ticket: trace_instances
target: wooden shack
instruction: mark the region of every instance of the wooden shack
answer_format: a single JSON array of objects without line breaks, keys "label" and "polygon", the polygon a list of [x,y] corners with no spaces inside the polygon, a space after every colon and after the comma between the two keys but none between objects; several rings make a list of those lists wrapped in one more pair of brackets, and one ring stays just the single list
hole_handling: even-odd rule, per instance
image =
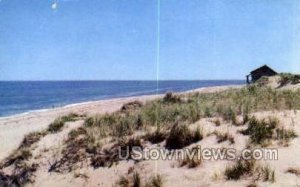
[{"label": "wooden shack", "polygon": [[247,84],[252,83],[256,81],[262,77],[265,76],[273,76],[278,74],[278,73],[266,65],[262,66],[250,72],[250,74],[246,76]]}]

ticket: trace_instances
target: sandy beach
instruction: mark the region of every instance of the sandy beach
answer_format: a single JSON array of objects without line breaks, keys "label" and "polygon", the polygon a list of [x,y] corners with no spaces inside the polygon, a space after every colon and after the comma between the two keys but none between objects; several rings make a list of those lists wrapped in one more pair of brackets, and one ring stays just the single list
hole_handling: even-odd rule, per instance
[{"label": "sandy beach", "polygon": [[[16,148],[20,143],[25,135],[32,132],[44,129],[55,119],[62,116],[72,113],[85,114],[89,116],[91,115],[98,114],[110,113],[120,109],[121,106],[126,103],[137,100],[143,102],[149,101],[158,98],[162,97],[162,95],[148,95],[144,96],[140,96],[120,98],[89,102],[76,104],[72,104],[61,108],[48,109],[44,111],[30,112],[26,114],[22,114],[8,117],[0,117],[0,137],[1,141],[0,148],[0,160],[8,156],[10,152]],[[242,87],[240,86],[236,86],[220,86],[214,87],[202,88],[195,90],[187,91],[187,93],[192,92],[210,92],[221,91],[226,89]]]},{"label": "sandy beach", "polygon": [[[65,148],[70,132],[83,126],[84,119],[80,119],[75,121],[67,122],[62,131],[52,134],[45,135],[36,143],[31,146],[33,160],[28,163],[33,163],[37,162],[40,165],[35,173],[33,181],[26,184],[26,186],[56,186],[60,187],[69,186],[119,186],[119,181],[122,176],[132,176],[132,170],[139,173],[140,180],[147,181],[156,173],[162,177],[164,186],[237,186],[247,186],[253,184],[257,186],[291,186],[300,183],[300,179],[294,174],[286,172],[290,168],[296,168],[300,167],[298,159],[300,155],[299,151],[300,139],[299,137],[293,139],[285,146],[275,143],[268,146],[271,148],[277,148],[279,157],[279,160],[273,160],[259,161],[259,165],[256,166],[259,172],[264,171],[259,168],[268,165],[271,171],[276,171],[276,179],[261,180],[259,175],[257,180],[250,177],[241,178],[240,180],[227,180],[224,176],[224,169],[234,164],[234,162],[229,160],[202,160],[200,165],[193,168],[178,165],[178,161],[170,160],[147,160],[140,162],[135,162],[131,160],[120,161],[111,167],[104,167],[94,168],[89,166],[89,162],[83,162],[80,167],[69,172],[49,172],[49,166],[60,159]],[[162,99],[165,95],[148,95],[141,96],[111,99],[99,101],[76,104],[44,111],[38,111],[20,115],[0,118],[0,136],[2,141],[0,147],[0,161],[6,158],[16,150],[26,135],[32,132],[43,131],[57,118],[71,113],[75,113],[80,115],[93,116],[100,114],[110,114],[119,110],[123,105],[134,101],[138,101],[145,104],[159,98]],[[189,125],[189,129],[197,129],[200,125],[203,135],[203,139],[186,147],[190,149],[195,146],[211,148],[232,148],[237,150],[241,150],[249,145],[249,137],[245,136],[239,132],[246,129],[244,125],[236,125],[233,123],[241,123],[243,116],[239,115],[236,118],[237,122],[230,121],[217,117],[208,117],[202,118]],[[300,134],[300,111],[296,110],[273,110],[250,113],[259,120],[268,119],[275,116],[278,119],[280,128],[293,129],[296,134]],[[202,88],[180,93],[183,95],[199,93],[200,94],[216,94],[228,90],[239,90],[243,88],[243,85],[222,86]],[[226,139],[223,141],[219,142],[219,137],[222,133],[230,135],[233,139],[231,143]],[[145,143],[145,147],[165,147],[166,141],[157,144]],[[103,146],[109,146],[114,139],[104,138]],[[10,173],[12,168],[4,168],[5,172]],[[141,132],[137,131],[133,136],[137,136]],[[218,120],[220,124],[216,125]],[[129,182],[133,179],[128,179]]]}]

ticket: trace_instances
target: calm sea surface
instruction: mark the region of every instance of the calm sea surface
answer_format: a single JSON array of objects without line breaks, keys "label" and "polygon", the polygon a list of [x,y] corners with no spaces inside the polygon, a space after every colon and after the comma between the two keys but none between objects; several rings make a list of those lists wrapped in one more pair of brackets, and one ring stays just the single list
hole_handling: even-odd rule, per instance
[{"label": "calm sea surface", "polygon": [[[1,82],[0,80],[0,116],[2,117],[26,112],[34,110],[44,109],[62,106],[75,103],[105,99],[121,97],[155,94],[156,92],[156,81],[15,81]],[[237,80],[233,81],[219,81],[160,81],[158,92],[161,93],[165,93],[171,91],[184,91],[203,87],[227,85],[240,84],[244,84],[244,81]]]}]

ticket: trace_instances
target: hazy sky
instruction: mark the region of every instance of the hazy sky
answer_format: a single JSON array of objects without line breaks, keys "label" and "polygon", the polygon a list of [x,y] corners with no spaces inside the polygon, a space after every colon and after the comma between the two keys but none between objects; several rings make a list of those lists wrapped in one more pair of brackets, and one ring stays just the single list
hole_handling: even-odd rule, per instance
[{"label": "hazy sky", "polygon": [[[158,0],[21,0],[0,0],[0,80],[49,80],[116,79],[120,80],[143,79],[156,79],[157,42]],[[300,73],[300,0],[175,0],[160,0],[160,38],[159,79],[243,79],[248,72],[261,65],[267,64],[279,71],[290,71]]]}]

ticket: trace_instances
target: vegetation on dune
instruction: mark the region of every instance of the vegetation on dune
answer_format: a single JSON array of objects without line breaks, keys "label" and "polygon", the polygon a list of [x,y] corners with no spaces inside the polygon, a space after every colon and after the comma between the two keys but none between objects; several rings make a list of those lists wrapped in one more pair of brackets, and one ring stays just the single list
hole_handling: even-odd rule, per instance
[{"label": "vegetation on dune", "polygon": [[195,147],[191,149],[191,154],[189,155],[186,154],[184,158],[181,160],[179,160],[179,165],[180,167],[187,166],[189,168],[193,168],[197,167],[202,164],[202,158],[201,158],[199,153],[198,150],[199,152],[199,147]]},{"label": "vegetation on dune", "polygon": [[227,180],[237,180],[241,178],[243,176],[252,174],[254,169],[255,163],[255,161],[253,160],[238,160],[234,165],[227,167],[226,167],[225,171],[225,175]]},{"label": "vegetation on dune", "polygon": [[270,119],[267,121],[264,119],[260,121],[258,120],[254,117],[252,117],[249,122],[248,128],[245,130],[240,132],[245,135],[250,135],[251,142],[257,144],[261,144],[268,140],[269,140],[273,137],[274,131],[278,126],[278,122],[279,123],[277,119]]},{"label": "vegetation on dune", "polygon": [[225,142],[223,141],[228,141],[231,143],[229,144],[234,144],[235,142],[234,137],[227,132],[225,133],[220,132],[216,131],[215,130],[212,134],[216,135],[217,138],[217,142],[220,143]]},{"label": "vegetation on dune", "polygon": [[248,128],[240,132],[242,133],[242,134],[251,136],[250,137],[251,143],[264,145],[268,143],[268,141],[273,140],[277,140],[284,141],[288,142],[291,139],[297,137],[296,132],[295,134],[294,130],[290,129],[287,130],[282,127],[280,129],[279,124],[279,120],[275,118],[269,118],[268,120],[262,119],[264,120],[259,120],[254,117],[252,117],[249,121],[249,123]]},{"label": "vegetation on dune", "polygon": [[58,132],[63,126],[65,122],[70,121],[74,121],[82,117],[84,117],[73,113],[65,116],[60,117],[50,124],[47,130],[40,131],[27,134],[23,139],[19,147],[0,163],[0,169],[8,168],[9,166],[12,170],[12,174],[8,175],[1,171],[0,172],[0,185],[13,186],[23,186],[29,182],[34,182],[34,173],[37,169],[39,165],[35,163],[31,163],[30,160],[33,157],[32,152],[34,150],[33,145],[39,141],[43,137],[50,133]]},{"label": "vegetation on dune", "polygon": [[43,132],[33,132],[26,135],[25,136],[22,141],[19,147],[19,149],[24,148],[28,148],[33,144],[39,141],[42,137],[46,135],[46,132],[42,131]]},{"label": "vegetation on dune", "polygon": [[152,176],[145,186],[148,187],[163,187],[163,181],[164,183],[163,178],[161,175],[157,174],[157,175]]},{"label": "vegetation on dune", "polygon": [[128,176],[121,176],[118,182],[117,183],[118,186],[123,187],[163,187],[163,179],[161,175],[155,175],[151,177],[148,181],[144,182],[142,182],[140,175],[138,172],[134,172],[134,173]]},{"label": "vegetation on dune", "polygon": [[267,86],[269,83],[269,77],[265,76],[263,76],[255,82],[257,86],[258,85],[260,87]]},{"label": "vegetation on dune", "polygon": [[28,160],[32,157],[32,154],[30,150],[28,149],[17,149],[8,157],[1,163],[0,168],[1,169],[8,167],[12,165],[14,166],[19,165],[20,165],[24,162]]},{"label": "vegetation on dune", "polygon": [[47,130],[50,133],[56,133],[60,131],[61,131],[64,126],[66,122],[70,122],[75,121],[79,119],[84,116],[73,113],[71,113],[65,116],[60,117],[54,120],[54,122],[52,122],[49,126]]},{"label": "vegetation on dune", "polygon": [[[63,158],[76,161],[76,159],[70,159],[65,155],[80,154],[84,154],[89,155],[95,166],[94,167],[110,166],[112,162],[116,161],[112,158],[107,158],[109,164],[104,164],[105,159],[99,157],[99,153],[110,152],[100,146],[103,141],[109,137],[117,145],[120,139],[128,140],[136,131],[142,133],[141,138],[152,143],[158,143],[166,140],[166,148],[171,149],[180,149],[202,139],[203,135],[200,129],[192,130],[187,126],[203,118],[211,117],[224,120],[236,125],[250,124],[250,128],[243,133],[249,135],[254,143],[261,143],[276,134],[276,128],[271,126],[266,128],[265,125],[256,124],[249,118],[249,114],[254,112],[270,110],[279,110],[300,109],[300,90],[295,91],[285,90],[277,90],[253,85],[240,89],[232,89],[224,91],[212,93],[192,93],[184,95],[175,95],[171,93],[166,94],[163,98],[142,104],[138,102],[133,102],[126,104],[118,111],[110,114],[98,115],[91,117],[85,119],[84,126],[70,132],[63,155]],[[233,142],[235,141],[225,134],[219,137],[219,142],[226,140]],[[79,145],[81,152],[74,148],[70,149],[67,147],[74,147]],[[222,125],[219,119],[215,125]],[[282,137],[287,138],[286,134],[277,137]],[[242,122],[238,116],[242,116]],[[80,156],[74,158],[81,158]]]},{"label": "vegetation on dune", "polygon": [[281,73],[280,76],[280,78],[279,82],[280,86],[284,86],[288,84],[296,84],[300,83],[300,75],[293,74],[289,73]]},{"label": "vegetation on dune", "polygon": [[[249,115],[254,112],[272,110],[300,110],[300,90],[293,91],[289,90],[277,90],[254,85],[240,89],[233,89],[212,93],[191,93],[184,96],[168,93],[162,98],[143,104],[137,101],[127,103],[118,111],[110,114],[98,115],[86,118],[82,127],[70,131],[61,153],[61,157],[50,163],[49,172],[69,172],[81,166],[84,161],[94,168],[103,167],[110,167],[121,160],[118,156],[120,147],[123,152],[128,149],[129,155],[128,159],[132,159],[133,146],[144,148],[144,140],[156,144],[165,141],[165,149],[181,149],[203,139],[203,133],[200,127],[193,130],[189,125],[203,118],[218,119],[213,122],[219,127],[223,121],[236,125],[249,125],[241,133],[250,137],[251,143],[263,145],[271,140],[287,141],[297,136],[294,130],[281,128],[278,121],[274,117],[267,120],[259,120]],[[44,131],[31,133],[25,136],[18,149],[0,164],[0,169],[13,166],[15,171],[13,175],[6,175],[0,171],[0,180],[4,179],[9,183],[17,176],[21,178],[20,184],[30,181],[38,166],[28,164],[32,156],[32,145],[36,143],[43,137],[50,133],[56,133],[62,130],[66,122],[77,120],[83,117],[76,114],[72,114],[58,118],[49,125],[48,129]],[[253,160],[240,160],[225,169],[225,176],[227,180],[237,180],[244,176],[252,176],[256,172],[260,175],[259,178],[265,181],[275,181],[275,172],[268,167],[258,167]],[[122,177],[119,182],[119,186],[142,186],[139,173],[133,173],[131,177]],[[192,157],[180,161],[180,166],[185,166],[192,168],[201,165],[202,160]],[[233,144],[234,140],[232,135],[215,131],[218,143],[228,141]],[[163,186],[162,177],[158,175],[151,178],[144,186]],[[103,142],[110,145],[103,147]],[[141,133],[136,137],[135,131]],[[291,169],[289,173],[296,173]]]},{"label": "vegetation on dune", "polygon": [[300,176],[300,168],[295,168],[291,167],[289,168],[288,168],[286,172],[289,173],[297,175],[295,176]]},{"label": "vegetation on dune", "polygon": [[19,166],[14,170],[13,174],[9,175],[5,174],[4,173],[0,171],[0,186],[23,186],[27,183],[33,183],[34,181],[34,173],[37,169],[38,165],[36,164],[27,165],[29,164],[24,164],[20,166]]},{"label": "vegetation on dune", "polygon": [[261,165],[254,160],[250,159],[251,160],[245,160],[241,159],[236,161],[233,165],[229,166],[226,167],[224,174],[227,180],[238,180],[242,178],[243,177],[252,179],[256,181],[261,180],[265,182],[267,181],[271,182],[275,182],[275,171],[270,168],[270,166],[266,165]]},{"label": "vegetation on dune", "polygon": [[160,130],[160,128],[158,128],[153,132],[147,132],[143,138],[148,141],[152,143],[153,144],[159,143],[163,141],[167,138],[167,133],[164,131]]},{"label": "vegetation on dune", "polygon": [[169,149],[180,149],[189,145],[195,142],[196,142],[200,141],[203,137],[201,130],[198,127],[196,131],[194,131],[194,132],[189,129],[187,125],[183,124],[184,125],[176,124],[171,128],[171,130],[167,139],[166,140],[166,148]]},{"label": "vegetation on dune", "polygon": [[129,112],[133,110],[135,110],[141,107],[142,107],[143,104],[139,101],[134,101],[127,103],[122,106],[121,109],[122,112]]},{"label": "vegetation on dune", "polygon": [[169,92],[168,94],[167,92],[163,99],[163,102],[168,103],[180,103],[182,100],[180,96],[178,95],[172,94],[174,93]]}]

